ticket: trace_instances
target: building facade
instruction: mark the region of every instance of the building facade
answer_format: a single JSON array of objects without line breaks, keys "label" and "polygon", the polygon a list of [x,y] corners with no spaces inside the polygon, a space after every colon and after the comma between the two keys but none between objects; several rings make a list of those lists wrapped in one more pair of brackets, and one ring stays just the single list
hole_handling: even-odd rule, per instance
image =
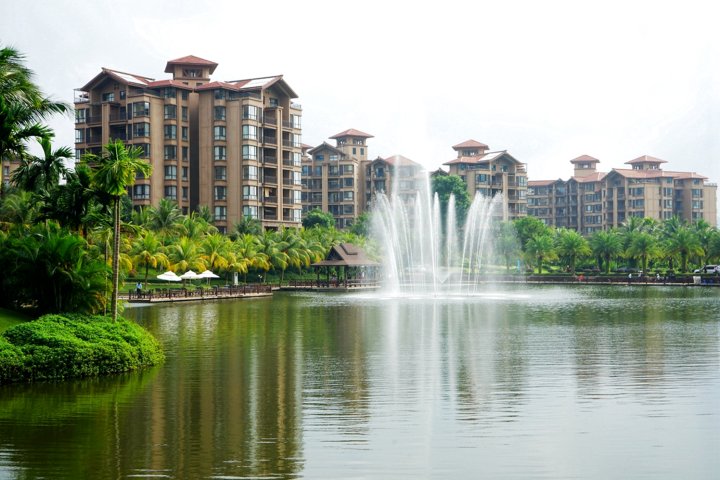
[{"label": "building facade", "polygon": [[246,215],[260,220],[265,228],[300,225],[300,166],[301,108],[291,101],[298,97],[280,76],[222,82],[210,81],[217,63],[192,56],[187,56],[167,62],[165,70],[172,78],[157,81],[151,78],[105,68],[75,94],[76,154],[78,160],[86,153],[100,153],[109,140],[121,140],[128,145],[141,148],[142,155],[153,167],[151,178],[138,178],[129,191],[134,207],[157,206],[161,198],[175,201],[185,214],[203,205],[208,206],[220,231],[227,231]]},{"label": "building facade", "polygon": [[490,151],[488,146],[474,140],[469,140],[452,147],[457,153],[457,158],[443,164],[449,166],[449,174],[459,176],[467,186],[471,201],[478,194],[491,198],[502,194],[503,220],[511,220],[527,216],[527,172],[526,165],[520,162],[504,150],[500,151]]},{"label": "building facade", "polygon": [[369,159],[367,140],[374,136],[355,129],[348,129],[329,138],[335,140],[335,145],[324,142],[316,147],[307,147],[304,151],[302,171],[303,194],[302,192],[303,213],[315,209],[330,213],[334,216],[337,228],[345,228],[353,224],[359,215],[371,209],[374,196],[379,192],[390,194],[397,192],[404,199],[414,199],[422,169],[421,165],[400,155],[396,155],[386,158]]},{"label": "building facade", "polygon": [[528,214],[539,218],[548,225],[574,229],[586,235],[597,231],[621,226],[629,217],[647,217],[662,221],[676,216],[683,220],[694,223],[702,219],[712,226],[717,226],[716,204],[717,184],[707,182],[708,178],[693,172],[667,171],[660,167],[664,160],[645,155],[626,162],[632,168],[612,169],[609,173],[597,172],[598,159],[585,155],[571,160],[575,174],[568,180],[546,180],[530,181],[528,189]]}]

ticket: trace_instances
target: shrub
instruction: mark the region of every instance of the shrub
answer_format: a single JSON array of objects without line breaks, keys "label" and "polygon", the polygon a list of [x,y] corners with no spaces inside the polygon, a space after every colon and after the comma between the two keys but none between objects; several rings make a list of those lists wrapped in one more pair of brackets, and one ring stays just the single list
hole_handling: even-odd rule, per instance
[{"label": "shrub", "polygon": [[157,340],[148,332],[136,324],[123,319],[113,322],[107,317],[72,314],[62,315],[54,314],[10,328],[0,336],[0,384],[19,381],[50,380],[113,374],[130,371],[160,363],[164,357]]}]

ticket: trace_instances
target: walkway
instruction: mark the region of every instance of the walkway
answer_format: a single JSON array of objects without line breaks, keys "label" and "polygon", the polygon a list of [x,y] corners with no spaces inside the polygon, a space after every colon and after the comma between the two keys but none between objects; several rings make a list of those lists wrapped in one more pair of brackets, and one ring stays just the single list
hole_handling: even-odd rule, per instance
[{"label": "walkway", "polygon": [[268,285],[245,285],[241,286],[234,286],[203,288],[198,288],[193,290],[189,290],[185,288],[158,288],[152,289],[138,293],[133,290],[129,291],[127,295],[121,295],[120,298],[132,303],[157,303],[168,302],[201,301],[235,298],[250,298],[272,296],[272,287]]}]

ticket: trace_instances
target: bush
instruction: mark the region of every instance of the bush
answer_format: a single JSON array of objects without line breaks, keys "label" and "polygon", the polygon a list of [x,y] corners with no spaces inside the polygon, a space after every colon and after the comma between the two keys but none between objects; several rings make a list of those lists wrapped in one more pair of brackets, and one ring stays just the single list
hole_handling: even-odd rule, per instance
[{"label": "bush", "polygon": [[74,378],[122,373],[157,364],[163,361],[164,357],[157,340],[148,332],[136,324],[123,319],[113,322],[108,317],[69,314],[65,315],[46,315],[37,320],[12,327],[0,335],[0,384],[12,382]]}]

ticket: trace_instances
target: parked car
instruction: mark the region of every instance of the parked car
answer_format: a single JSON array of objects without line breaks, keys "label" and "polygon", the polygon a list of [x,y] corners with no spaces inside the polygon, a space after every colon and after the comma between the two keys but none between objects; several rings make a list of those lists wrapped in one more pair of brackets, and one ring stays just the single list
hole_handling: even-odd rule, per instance
[{"label": "parked car", "polygon": [[718,274],[720,274],[720,265],[706,265],[700,269],[697,269],[693,271],[693,273]]}]

